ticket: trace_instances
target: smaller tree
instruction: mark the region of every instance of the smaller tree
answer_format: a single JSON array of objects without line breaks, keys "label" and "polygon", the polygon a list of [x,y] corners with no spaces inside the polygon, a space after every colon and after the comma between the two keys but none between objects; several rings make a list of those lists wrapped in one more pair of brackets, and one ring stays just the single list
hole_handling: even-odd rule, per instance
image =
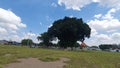
[{"label": "smaller tree", "polygon": [[112,48],[112,45],[106,44],[103,44],[99,45],[99,48],[102,50],[104,50]]},{"label": "smaller tree", "polygon": [[118,49],[120,49],[120,43],[118,46]]},{"label": "smaller tree", "polygon": [[91,46],[91,48],[100,48],[97,46]]},{"label": "smaller tree", "polygon": [[31,46],[33,43],[34,42],[30,39],[23,39],[21,42],[22,45]]}]

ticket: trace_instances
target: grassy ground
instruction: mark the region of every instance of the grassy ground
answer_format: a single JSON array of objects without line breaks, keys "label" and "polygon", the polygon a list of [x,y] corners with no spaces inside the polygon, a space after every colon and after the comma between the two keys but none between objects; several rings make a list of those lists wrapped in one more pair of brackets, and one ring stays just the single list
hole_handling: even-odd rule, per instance
[{"label": "grassy ground", "polygon": [[41,59],[39,60],[48,61],[46,62],[52,61],[59,60],[59,58],[63,57],[71,59],[70,60],[70,61],[65,63],[69,64],[64,68],[120,68],[120,53],[105,52],[99,51],[67,51],[57,50],[45,49],[37,48],[33,48],[18,46],[2,45],[0,45],[0,68],[2,68],[2,66],[8,63],[15,62],[16,62],[16,59],[20,58],[24,58],[33,57]]}]

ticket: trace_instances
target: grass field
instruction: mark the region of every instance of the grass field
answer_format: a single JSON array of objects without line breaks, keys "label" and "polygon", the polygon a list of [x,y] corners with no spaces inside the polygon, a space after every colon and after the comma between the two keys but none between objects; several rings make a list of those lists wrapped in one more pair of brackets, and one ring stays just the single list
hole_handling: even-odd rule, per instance
[{"label": "grass field", "polygon": [[45,49],[37,48],[33,48],[18,46],[2,45],[0,45],[0,68],[2,68],[3,65],[13,62],[17,62],[16,60],[19,58],[25,58],[32,57],[39,58],[39,59],[47,62],[52,61],[59,60],[59,58],[66,57],[64,58],[68,58],[71,60],[67,62],[66,61],[67,65],[65,68],[120,68],[120,53],[105,52],[99,51],[67,51],[57,50]]}]

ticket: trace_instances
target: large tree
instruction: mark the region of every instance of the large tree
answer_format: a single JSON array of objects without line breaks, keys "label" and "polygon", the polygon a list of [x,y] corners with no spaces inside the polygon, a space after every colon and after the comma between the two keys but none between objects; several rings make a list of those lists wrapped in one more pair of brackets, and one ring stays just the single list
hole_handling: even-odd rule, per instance
[{"label": "large tree", "polygon": [[47,32],[42,33],[40,36],[37,37],[38,41],[43,41],[41,43],[48,47],[49,46],[51,46],[50,37]]},{"label": "large tree", "polygon": [[48,33],[50,37],[51,35],[51,38],[53,38],[57,37],[60,41],[59,40],[59,45],[64,48],[69,47],[73,47],[76,42],[79,41],[84,42],[86,36],[88,39],[90,37],[91,29],[87,24],[83,22],[82,18],[78,19],[74,17],[75,18],[65,17],[64,19],[60,19],[54,22],[52,26],[48,29]]}]

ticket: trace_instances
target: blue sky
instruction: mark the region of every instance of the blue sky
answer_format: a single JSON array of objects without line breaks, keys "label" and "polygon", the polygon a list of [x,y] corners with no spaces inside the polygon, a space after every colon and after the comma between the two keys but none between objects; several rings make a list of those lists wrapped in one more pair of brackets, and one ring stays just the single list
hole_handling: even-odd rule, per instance
[{"label": "blue sky", "polygon": [[[120,23],[120,13],[119,9],[120,5],[120,1],[118,0],[106,0],[108,1],[100,0],[83,0],[85,1],[79,0],[40,0],[0,0],[0,33],[1,39],[12,40],[16,40],[21,41],[21,39],[30,37],[32,39],[36,42],[37,42],[36,38],[38,35],[39,34],[44,32],[47,31],[48,27],[56,20],[63,18],[66,16],[72,17],[83,18],[84,22],[88,23],[88,24],[92,29],[91,38],[86,40],[85,42],[89,45],[98,45],[102,43],[116,43],[120,42],[120,41],[117,41],[118,39],[120,40],[120,33],[119,29]],[[10,26],[9,25],[13,27],[7,27],[5,26]],[[8,38],[4,36],[8,36],[10,37]],[[112,41],[115,39],[116,41]],[[12,36],[9,36],[10,34]],[[8,25],[3,25],[6,24]],[[12,30],[13,32],[10,31]],[[10,20],[9,18],[10,16]],[[13,28],[14,26],[14,30]],[[111,23],[108,23],[109,22]],[[101,40],[103,41],[100,41]],[[91,43],[92,42],[94,43]]]}]

